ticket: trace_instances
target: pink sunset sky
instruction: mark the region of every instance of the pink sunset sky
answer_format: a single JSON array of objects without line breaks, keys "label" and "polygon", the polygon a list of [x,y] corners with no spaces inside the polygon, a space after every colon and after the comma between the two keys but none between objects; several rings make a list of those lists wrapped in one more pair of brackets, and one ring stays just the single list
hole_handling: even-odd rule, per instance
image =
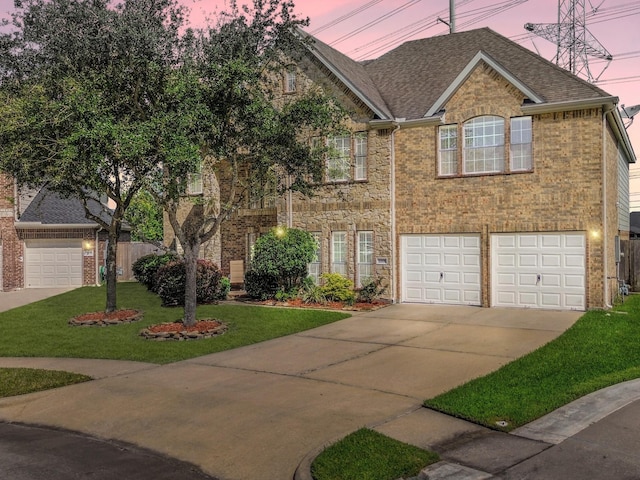
[{"label": "pink sunset sky", "polygon": [[[321,40],[357,60],[377,57],[403,41],[448,33],[448,26],[434,21],[439,17],[448,21],[449,0],[297,0],[295,12],[300,16],[310,18],[311,24],[307,30]],[[600,77],[596,84],[609,93],[620,98],[620,103],[629,106],[640,105],[640,3],[636,0],[585,0],[587,15],[587,26],[595,38],[612,54],[614,59],[602,74],[606,62],[592,58],[589,63],[593,77]],[[558,14],[558,0],[456,0],[457,31],[463,31],[475,28],[488,27],[551,60],[555,54],[555,45],[526,31],[524,23],[556,23]],[[190,19],[193,26],[201,26],[219,10],[224,10],[228,3],[224,0],[181,0],[191,11]],[[640,210],[640,162],[631,167],[631,210]],[[640,113],[637,122],[627,129],[637,155],[640,155]],[[0,0],[0,17],[13,8],[13,0]],[[361,11],[345,20],[325,29],[326,25],[357,9]],[[240,5],[248,1],[239,0]]]}]

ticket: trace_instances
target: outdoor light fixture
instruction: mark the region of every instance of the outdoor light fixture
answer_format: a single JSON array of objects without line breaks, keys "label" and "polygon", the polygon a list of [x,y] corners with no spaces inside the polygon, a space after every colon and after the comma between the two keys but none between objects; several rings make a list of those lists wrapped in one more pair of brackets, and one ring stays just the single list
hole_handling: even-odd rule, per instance
[{"label": "outdoor light fixture", "polygon": [[280,238],[284,237],[286,233],[286,228],[282,226],[277,226],[279,227],[276,227],[274,232],[277,237]]},{"label": "outdoor light fixture", "polygon": [[593,240],[597,240],[600,239],[601,234],[599,230],[594,229],[590,231],[590,235]]},{"label": "outdoor light fixture", "polygon": [[89,240],[84,240],[82,244],[83,250],[93,250],[94,245],[93,241]]}]

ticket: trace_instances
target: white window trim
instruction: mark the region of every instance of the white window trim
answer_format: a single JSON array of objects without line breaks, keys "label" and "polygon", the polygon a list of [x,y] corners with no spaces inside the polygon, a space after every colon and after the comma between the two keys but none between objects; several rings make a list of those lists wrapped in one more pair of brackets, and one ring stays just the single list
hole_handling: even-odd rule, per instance
[{"label": "white window trim", "polygon": [[[347,235],[346,231],[336,231],[332,232],[331,241],[331,273],[338,273],[346,276],[347,272],[347,254],[348,250],[347,241]],[[343,259],[337,259],[336,254],[339,250],[341,252]],[[338,249],[337,246],[341,244],[342,248]],[[338,242],[340,236],[342,239]]]},{"label": "white window trim", "polygon": [[[533,122],[531,116],[525,116],[523,117],[512,117],[510,120],[510,138],[509,159],[510,171],[515,172],[525,172],[533,170]],[[526,168],[518,168],[514,167],[514,160],[516,156],[514,150],[514,146],[524,146],[528,145],[528,164]],[[514,132],[528,132],[528,141],[519,141],[522,139],[514,139]],[[521,124],[522,121],[528,121],[528,129],[514,128],[514,124]]]},{"label": "white window trim", "polygon": [[[453,124],[451,125],[443,125],[439,127],[438,134],[438,176],[454,176],[458,174],[458,124]],[[446,152],[454,156],[453,168],[451,172],[443,172],[443,153]],[[443,148],[443,132],[452,132],[455,134],[444,137],[448,140],[453,139],[454,146],[451,148]]]},{"label": "white window trim", "polygon": [[[363,287],[363,280],[368,279],[372,279],[374,276],[374,253],[375,249],[374,242],[374,231],[359,231],[357,235],[357,247],[356,262],[357,270],[356,279],[357,287]],[[369,252],[363,252],[362,248],[363,246],[363,237],[365,237],[365,241],[364,243],[368,245],[370,250]],[[368,261],[363,261],[363,254],[369,257]],[[368,274],[363,275],[363,270],[369,270]],[[370,236],[369,240],[367,241],[365,236]]]},{"label": "white window trim", "polygon": [[[329,151],[327,156],[325,168],[326,183],[344,183],[352,181],[366,181],[368,176],[369,151],[368,144],[368,133],[365,131],[360,131],[347,135],[338,135],[327,139],[327,144]],[[329,174],[333,170],[344,173],[339,176]]]},{"label": "white window trim", "polygon": [[[468,175],[502,173],[506,172],[505,131],[505,122],[503,117],[492,115],[484,115],[467,120],[462,126],[463,140],[463,174]],[[469,167],[472,161],[474,165],[484,164],[485,167],[489,163],[493,165],[493,168],[485,168],[478,170],[474,169],[470,171]],[[501,122],[502,133],[495,133],[495,129],[500,125]],[[485,158],[469,159],[473,154],[474,158],[477,155]],[[476,135],[477,130],[481,130],[481,135]],[[471,128],[473,135],[467,135]],[[489,155],[493,149],[494,155]],[[501,162],[501,166],[495,166]]]},{"label": "white window trim", "polygon": [[321,232],[310,232],[317,244],[316,253],[316,257],[314,261],[310,262],[308,268],[309,272],[309,276],[313,278],[316,284],[319,285],[320,279],[322,272],[322,243]]},{"label": "white window trim", "polygon": [[295,93],[297,90],[297,71],[293,68],[289,68],[291,69],[286,70],[284,76],[284,93]]},{"label": "white window trim", "polygon": [[187,194],[192,195],[199,195],[203,194],[203,184],[202,165],[198,164],[196,171],[188,174],[187,179]]}]

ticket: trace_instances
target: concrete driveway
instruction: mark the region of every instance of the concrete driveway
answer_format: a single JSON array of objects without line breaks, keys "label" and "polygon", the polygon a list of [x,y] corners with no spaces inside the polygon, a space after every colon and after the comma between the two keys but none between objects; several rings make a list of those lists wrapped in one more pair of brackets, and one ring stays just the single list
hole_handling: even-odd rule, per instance
[{"label": "concrete driveway", "polygon": [[[419,410],[423,400],[490,371],[550,341],[575,322],[582,313],[532,310],[488,309],[469,307],[397,304],[374,312],[356,314],[348,319],[305,332],[238,349],[163,366],[129,363],[125,369],[112,362],[113,373],[99,361],[65,361],[66,369],[90,374],[95,367],[98,381],[0,400],[0,420],[48,425],[83,432],[97,437],[128,442],[198,465],[205,472],[218,478],[243,480],[255,478],[288,479],[308,453],[363,426],[376,426],[384,432],[410,428],[406,419]],[[430,414],[421,422],[422,442],[438,441],[457,433],[458,421]],[[47,365],[47,359],[0,359],[0,366]]]},{"label": "concrete driveway", "polygon": [[6,311],[15,308],[61,294],[74,289],[75,287],[59,287],[55,288],[31,288],[5,292],[0,290],[0,312]]}]

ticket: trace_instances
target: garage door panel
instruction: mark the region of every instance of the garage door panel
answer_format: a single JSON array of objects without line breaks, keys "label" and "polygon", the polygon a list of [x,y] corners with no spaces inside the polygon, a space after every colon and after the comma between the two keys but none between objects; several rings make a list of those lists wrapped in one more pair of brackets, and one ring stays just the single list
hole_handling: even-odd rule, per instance
[{"label": "garage door panel", "polygon": [[[492,298],[492,306],[508,306],[557,309],[584,309],[586,302],[586,244],[585,235],[580,233],[557,233],[527,234],[493,234],[491,240]],[[517,285],[511,285],[509,281],[514,275],[517,280]],[[515,264],[508,260],[513,254],[517,260]],[[515,292],[515,299],[511,293]]]},{"label": "garage door panel", "polygon": [[[480,304],[480,243],[478,235],[426,235],[403,235],[401,239],[402,257],[402,301],[408,301],[433,303]],[[417,285],[417,271],[421,272],[421,284]],[[420,263],[416,263],[419,255]]]},{"label": "garage door panel", "polygon": [[25,283],[27,287],[35,288],[65,286],[81,286],[83,282],[82,251],[80,240],[27,240],[25,247]]}]

